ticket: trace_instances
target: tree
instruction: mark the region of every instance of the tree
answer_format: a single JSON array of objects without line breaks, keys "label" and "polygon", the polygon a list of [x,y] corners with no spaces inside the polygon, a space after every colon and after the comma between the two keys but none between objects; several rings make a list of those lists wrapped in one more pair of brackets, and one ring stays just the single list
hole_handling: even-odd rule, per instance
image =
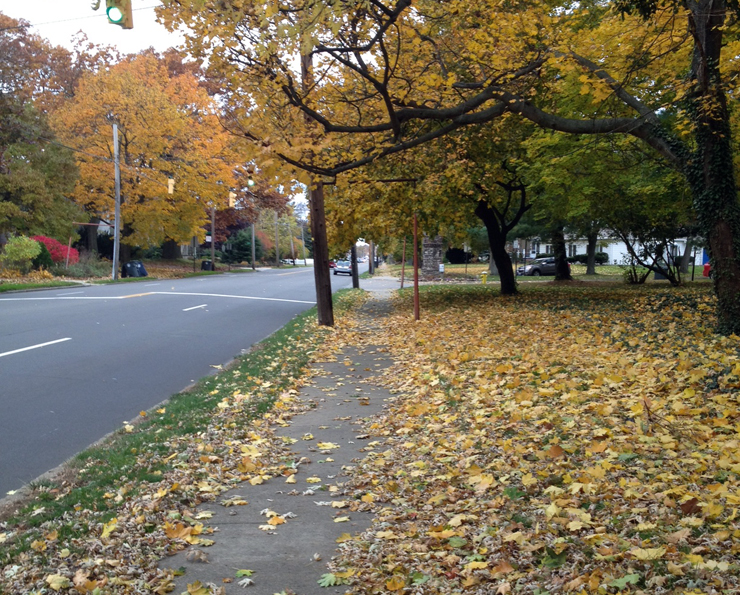
[{"label": "tree", "polygon": [[31,104],[23,105],[14,98],[0,94],[0,233],[13,232],[28,234],[42,233],[47,235],[65,238],[75,234],[73,222],[82,214],[80,209],[64,196],[71,191],[77,177],[77,171],[71,151],[55,143],[53,134],[42,115],[37,112]]},{"label": "tree", "polygon": [[[242,195],[246,186],[246,172],[240,166],[250,159],[243,146],[225,133],[219,124],[217,106],[189,71],[172,77],[158,56],[148,54],[130,58],[105,70],[83,77],[74,98],[54,113],[54,124],[61,137],[81,151],[76,154],[81,174],[73,195],[75,201],[90,213],[109,220],[113,209],[112,123],[118,124],[121,141],[123,244],[130,246],[155,246],[167,240],[186,244],[194,236],[203,237],[211,206],[227,208],[229,192],[234,188]],[[168,178],[174,179],[173,194],[168,194]]]},{"label": "tree", "polygon": [[[215,1],[183,0],[161,9],[166,22],[188,25],[191,50],[212,60],[212,65],[242,89],[248,90],[251,106],[235,115],[243,120],[242,128],[287,163],[316,175],[335,176],[382,157],[410,149],[463,127],[480,125],[511,112],[544,128],[579,134],[626,134],[642,140],[671,164],[688,182],[702,233],[708,240],[715,270],[715,288],[718,298],[718,327],[723,333],[740,332],[740,216],[733,165],[733,147],[724,73],[728,63],[721,53],[729,8],[726,0],[675,0],[662,5],[649,0],[620,0],[615,7],[589,3],[561,7],[535,1],[526,4],[472,3],[466,0],[372,0],[363,3],[243,2],[238,8]],[[319,83],[301,88],[289,61],[309,47]],[[591,100],[586,113],[559,109],[578,80],[581,93]],[[247,115],[257,106],[271,108],[282,129],[266,130]],[[322,136],[294,134],[306,128],[300,119],[305,116],[319,126]],[[288,105],[275,100],[281,93]]]},{"label": "tree", "polygon": [[[223,252],[222,261],[226,263],[238,263],[247,261],[252,262],[252,237],[251,230],[247,229],[242,229],[235,234],[229,241],[230,247]],[[262,258],[263,252],[262,242],[255,236],[255,258]]]}]

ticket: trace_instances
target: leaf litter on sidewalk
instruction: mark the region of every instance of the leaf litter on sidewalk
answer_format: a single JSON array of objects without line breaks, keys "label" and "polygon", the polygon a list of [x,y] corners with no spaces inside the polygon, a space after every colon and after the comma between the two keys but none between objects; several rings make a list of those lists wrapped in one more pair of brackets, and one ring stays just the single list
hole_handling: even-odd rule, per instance
[{"label": "leaf litter on sidewalk", "polygon": [[395,365],[385,371],[382,384],[398,394],[384,415],[368,425],[368,432],[385,440],[382,451],[370,452],[356,468],[345,495],[373,502],[377,515],[372,528],[353,540],[345,540],[335,570],[352,569],[348,590],[353,593],[479,593],[737,593],[740,582],[740,423],[738,405],[740,382],[739,338],[715,335],[712,326],[713,297],[704,289],[565,288],[551,285],[508,299],[482,286],[467,288],[429,287],[423,294],[422,321],[413,322],[408,295],[397,313],[361,330],[344,330],[346,343],[361,340],[387,346]]}]

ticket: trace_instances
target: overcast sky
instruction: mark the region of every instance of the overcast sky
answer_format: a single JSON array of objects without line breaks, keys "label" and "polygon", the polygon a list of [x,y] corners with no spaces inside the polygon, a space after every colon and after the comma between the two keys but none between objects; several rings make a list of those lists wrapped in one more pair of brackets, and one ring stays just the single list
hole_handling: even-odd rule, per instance
[{"label": "overcast sky", "polygon": [[132,0],[134,28],[129,31],[108,23],[105,13],[105,0],[101,0],[101,6],[96,12],[91,9],[91,0],[0,0],[0,12],[12,17],[25,19],[34,25],[31,30],[55,45],[59,45],[72,49],[71,39],[81,29],[92,43],[115,46],[121,53],[135,53],[152,46],[159,51],[178,45],[181,41],[177,35],[169,34],[164,27],[156,23],[154,8],[161,3],[157,0]]}]

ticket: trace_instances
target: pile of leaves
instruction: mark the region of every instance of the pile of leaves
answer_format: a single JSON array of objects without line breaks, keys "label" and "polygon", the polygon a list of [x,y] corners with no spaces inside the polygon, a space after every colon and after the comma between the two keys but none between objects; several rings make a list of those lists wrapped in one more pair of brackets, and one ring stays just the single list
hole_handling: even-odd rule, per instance
[{"label": "pile of leaves", "polygon": [[674,289],[547,285],[525,290],[518,298],[503,298],[489,287],[428,287],[422,294],[422,321],[413,322],[408,294],[401,301],[398,313],[361,331],[345,331],[344,342],[387,345],[397,364],[386,372],[383,383],[399,394],[383,416],[367,428],[384,442],[359,463],[347,492],[378,514],[371,530],[341,544],[342,554],[333,573],[347,578],[352,593],[486,593],[737,593],[740,586],[740,414],[738,410],[740,379],[740,339],[713,333],[713,298],[708,287]]},{"label": "pile of leaves", "polygon": [[[153,593],[159,595],[173,591],[173,571],[159,568],[159,559],[191,545],[210,546],[213,529],[207,526],[208,515],[196,509],[244,480],[256,485],[277,476],[296,472],[290,465],[290,444],[275,437],[273,429],[309,406],[297,400],[297,388],[310,377],[306,366],[312,358],[331,357],[324,341],[331,331],[316,326],[315,311],[308,311],[220,375],[205,379],[196,390],[173,397],[164,407],[141,414],[139,423],[127,423],[106,445],[80,454],[64,481],[37,486],[33,499],[13,517],[0,523],[0,594],[52,593],[100,595]],[[337,314],[364,301],[363,292],[349,291],[335,299]],[[202,595],[216,591],[203,586]]]}]

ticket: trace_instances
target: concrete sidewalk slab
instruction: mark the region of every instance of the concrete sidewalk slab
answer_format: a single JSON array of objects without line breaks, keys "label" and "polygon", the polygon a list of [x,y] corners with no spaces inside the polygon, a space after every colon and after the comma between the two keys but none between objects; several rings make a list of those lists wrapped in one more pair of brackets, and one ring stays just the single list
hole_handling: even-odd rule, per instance
[{"label": "concrete sidewalk slab", "polygon": [[[246,483],[220,496],[216,502],[199,507],[197,511],[210,511],[214,514],[207,524],[219,530],[211,536],[216,544],[206,548],[195,546],[161,561],[161,567],[184,568],[185,573],[177,579],[175,593],[181,593],[196,581],[217,586],[227,595],[246,593],[235,573],[242,568],[254,571],[247,593],[266,595],[281,593],[303,595],[336,595],[345,592],[345,586],[322,587],[316,582],[328,571],[326,565],[338,547],[336,540],[344,533],[354,534],[369,527],[373,515],[330,506],[332,502],[343,500],[342,486],[347,467],[363,456],[363,449],[374,448],[370,443],[374,440],[363,433],[363,420],[380,411],[385,401],[393,397],[388,391],[371,385],[366,381],[392,363],[379,347],[364,346],[339,353],[337,362],[317,364],[317,373],[311,385],[301,389],[299,397],[315,406],[311,411],[292,418],[290,426],[277,429],[277,435],[297,439],[292,448],[294,461],[303,460],[295,477],[296,484],[288,484],[280,476],[256,486]],[[259,513],[267,509],[290,518],[269,534],[258,527],[267,523],[268,517]],[[219,503],[237,495],[248,501],[248,506],[223,507]],[[340,446],[321,452],[316,446],[323,441]],[[198,561],[194,549],[201,550],[209,562]],[[308,477],[319,477],[322,483],[306,483]],[[338,517],[350,517],[346,522],[334,522]],[[312,434],[313,439],[303,439]]]}]

